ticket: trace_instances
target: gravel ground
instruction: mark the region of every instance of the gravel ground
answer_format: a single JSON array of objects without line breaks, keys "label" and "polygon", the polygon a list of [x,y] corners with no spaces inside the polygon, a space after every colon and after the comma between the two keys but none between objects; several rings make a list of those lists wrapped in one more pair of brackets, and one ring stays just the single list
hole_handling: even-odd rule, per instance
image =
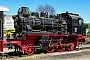
[{"label": "gravel ground", "polygon": [[14,57],[10,57],[12,56],[6,58],[4,57],[3,56],[2,60],[90,60],[90,44],[86,45],[83,45],[83,48],[81,50],[77,51],[73,50],[75,51],[71,51],[59,52],[49,53],[43,54],[45,53],[38,54],[34,54],[31,56],[23,55],[23,57],[17,57],[19,56]]}]

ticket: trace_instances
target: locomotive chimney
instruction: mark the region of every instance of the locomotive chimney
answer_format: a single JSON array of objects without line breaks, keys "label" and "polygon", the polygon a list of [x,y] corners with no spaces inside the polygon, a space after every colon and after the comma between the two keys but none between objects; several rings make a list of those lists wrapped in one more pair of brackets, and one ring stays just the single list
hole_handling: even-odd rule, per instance
[{"label": "locomotive chimney", "polygon": [[26,13],[26,7],[21,7],[22,11],[22,13]]},{"label": "locomotive chimney", "polygon": [[65,12],[68,14],[68,11]]},{"label": "locomotive chimney", "polygon": [[26,7],[21,7],[21,14],[25,17],[26,17],[30,14],[28,13],[29,11],[27,7]]}]

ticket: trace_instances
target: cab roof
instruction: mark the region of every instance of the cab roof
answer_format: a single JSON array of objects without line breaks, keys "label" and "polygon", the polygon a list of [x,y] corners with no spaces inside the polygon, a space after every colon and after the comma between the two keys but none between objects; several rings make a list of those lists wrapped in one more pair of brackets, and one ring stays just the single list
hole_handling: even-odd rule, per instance
[{"label": "cab roof", "polygon": [[2,11],[9,12],[9,8],[8,8],[4,6],[0,6],[0,11]]}]

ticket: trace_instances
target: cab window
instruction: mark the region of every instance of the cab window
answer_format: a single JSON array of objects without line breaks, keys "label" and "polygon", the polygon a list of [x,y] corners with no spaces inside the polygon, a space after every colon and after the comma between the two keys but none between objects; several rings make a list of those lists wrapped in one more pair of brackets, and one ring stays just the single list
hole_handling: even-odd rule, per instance
[{"label": "cab window", "polygon": [[75,19],[72,19],[73,23],[73,25],[79,25],[79,20],[77,18],[73,18]]}]

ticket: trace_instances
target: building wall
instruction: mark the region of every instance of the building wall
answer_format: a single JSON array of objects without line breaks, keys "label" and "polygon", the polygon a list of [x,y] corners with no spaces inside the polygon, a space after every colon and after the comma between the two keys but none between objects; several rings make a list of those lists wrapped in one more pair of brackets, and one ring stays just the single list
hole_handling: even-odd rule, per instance
[{"label": "building wall", "polygon": [[14,22],[12,18],[12,15],[8,15],[4,17],[4,23],[3,21],[4,25],[3,24],[4,28],[14,28]]}]

